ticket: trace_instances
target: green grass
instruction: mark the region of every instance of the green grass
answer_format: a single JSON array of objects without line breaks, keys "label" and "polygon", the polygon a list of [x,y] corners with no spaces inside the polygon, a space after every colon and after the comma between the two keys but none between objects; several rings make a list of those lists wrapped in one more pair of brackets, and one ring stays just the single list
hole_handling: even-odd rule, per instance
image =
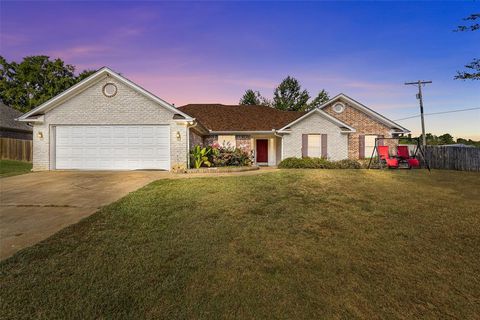
[{"label": "green grass", "polygon": [[24,174],[30,172],[32,168],[32,164],[27,162],[18,161],[10,160],[0,160],[0,177],[4,177],[17,175]]},{"label": "green grass", "polygon": [[164,180],[154,182],[35,246],[24,250],[0,264],[0,314],[5,318],[98,318],[121,319],[130,318],[193,319],[335,319],[366,318],[401,319],[478,318],[480,310],[480,175],[476,173],[415,170],[407,171],[323,170],[284,170],[260,175]]}]

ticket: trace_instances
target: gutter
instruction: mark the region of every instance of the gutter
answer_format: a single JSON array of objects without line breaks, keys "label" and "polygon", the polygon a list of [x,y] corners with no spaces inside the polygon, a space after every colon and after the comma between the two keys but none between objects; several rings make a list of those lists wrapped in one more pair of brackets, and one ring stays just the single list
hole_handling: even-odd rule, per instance
[{"label": "gutter", "polygon": [[209,130],[209,133],[212,134],[228,134],[232,135],[237,134],[241,135],[244,134],[272,134],[274,130],[275,129],[268,131],[215,131]]}]

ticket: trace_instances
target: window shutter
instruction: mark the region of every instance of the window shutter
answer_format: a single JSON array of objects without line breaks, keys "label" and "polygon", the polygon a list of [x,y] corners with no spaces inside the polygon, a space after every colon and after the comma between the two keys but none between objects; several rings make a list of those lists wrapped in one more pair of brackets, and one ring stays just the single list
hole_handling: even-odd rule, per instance
[{"label": "window shutter", "polygon": [[308,155],[308,134],[302,134],[302,157],[307,157]]},{"label": "window shutter", "polygon": [[327,134],[322,134],[321,137],[321,154],[322,158],[326,159],[328,154],[327,153]]},{"label": "window shutter", "polygon": [[384,140],[380,138],[382,138],[385,136],[381,135],[378,135],[377,138],[379,139],[378,142],[378,146],[383,146],[384,144]]},{"label": "window shutter", "polygon": [[365,135],[359,135],[359,157],[360,159],[364,159],[365,157]]}]

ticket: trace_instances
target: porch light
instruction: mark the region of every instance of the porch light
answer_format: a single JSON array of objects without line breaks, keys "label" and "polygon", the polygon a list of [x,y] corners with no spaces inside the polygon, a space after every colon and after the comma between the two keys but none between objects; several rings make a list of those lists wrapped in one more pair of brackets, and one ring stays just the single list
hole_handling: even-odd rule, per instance
[{"label": "porch light", "polygon": [[177,140],[181,140],[181,135],[179,131],[178,132],[177,130],[176,135]]},{"label": "porch light", "polygon": [[41,131],[37,133],[37,138],[39,139],[43,139],[43,134]]}]

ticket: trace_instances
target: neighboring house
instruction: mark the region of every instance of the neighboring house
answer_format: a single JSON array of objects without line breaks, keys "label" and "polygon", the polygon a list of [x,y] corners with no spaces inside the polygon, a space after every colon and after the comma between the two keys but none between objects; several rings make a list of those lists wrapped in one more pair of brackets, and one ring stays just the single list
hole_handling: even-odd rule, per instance
[{"label": "neighboring house", "polygon": [[0,137],[24,140],[32,140],[32,136],[33,128],[28,124],[16,121],[15,119],[21,116],[23,114],[19,111],[14,109],[7,106],[2,102],[0,100]]},{"label": "neighboring house", "polygon": [[392,137],[409,131],[343,94],[337,96],[319,108],[308,112],[296,112],[280,111],[266,106],[230,106],[218,104],[192,104],[177,108],[107,68],[102,68],[94,74],[62,93],[22,116],[18,120],[34,124],[33,170],[78,169],[171,169],[174,165],[187,166],[189,149],[196,144],[207,145],[216,143],[234,146],[252,152],[256,163],[262,165],[276,165],[284,158],[306,156],[339,159],[364,157],[368,153],[371,137]]}]

